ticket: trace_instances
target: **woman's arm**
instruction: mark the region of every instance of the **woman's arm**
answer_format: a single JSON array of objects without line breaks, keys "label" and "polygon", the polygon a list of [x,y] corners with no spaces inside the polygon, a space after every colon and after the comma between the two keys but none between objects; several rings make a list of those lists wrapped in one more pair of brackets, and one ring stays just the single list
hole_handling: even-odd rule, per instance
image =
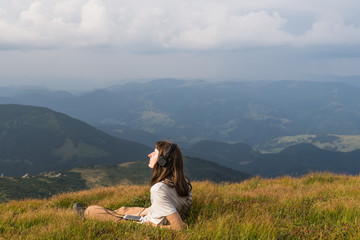
[{"label": "woman's arm", "polygon": [[164,226],[161,227],[166,227],[175,230],[180,230],[184,228],[185,226],[185,224],[182,219],[178,212],[176,212],[172,214],[167,216],[166,217],[169,222],[170,225]]},{"label": "woman's arm", "polygon": [[176,212],[172,214],[167,216],[166,217],[170,225],[165,225],[155,224],[149,221],[147,222],[146,223],[151,225],[157,227],[167,228],[175,230],[179,230],[183,229],[186,225],[185,224],[178,213],[179,212]]}]

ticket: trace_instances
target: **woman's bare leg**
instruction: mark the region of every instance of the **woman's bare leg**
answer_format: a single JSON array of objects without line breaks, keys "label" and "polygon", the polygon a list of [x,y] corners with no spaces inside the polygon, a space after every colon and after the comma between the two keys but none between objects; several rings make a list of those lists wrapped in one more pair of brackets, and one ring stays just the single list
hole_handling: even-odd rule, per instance
[{"label": "woman's bare leg", "polygon": [[101,221],[110,221],[108,220],[117,221],[121,221],[123,216],[126,215],[135,215],[140,216],[140,214],[147,208],[135,207],[122,207],[116,210],[110,210],[100,206],[94,205],[87,207],[84,213],[84,217],[88,219],[95,219]]}]

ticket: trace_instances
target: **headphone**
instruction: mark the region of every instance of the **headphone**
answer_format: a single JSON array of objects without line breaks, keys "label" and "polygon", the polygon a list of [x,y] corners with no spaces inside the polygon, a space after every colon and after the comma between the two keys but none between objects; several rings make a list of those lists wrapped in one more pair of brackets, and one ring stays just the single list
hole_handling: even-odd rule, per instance
[{"label": "headphone", "polygon": [[160,156],[158,162],[159,166],[164,167],[168,161],[168,158],[171,153],[177,146],[177,144],[173,143],[172,143],[169,149],[165,155],[166,156]]}]

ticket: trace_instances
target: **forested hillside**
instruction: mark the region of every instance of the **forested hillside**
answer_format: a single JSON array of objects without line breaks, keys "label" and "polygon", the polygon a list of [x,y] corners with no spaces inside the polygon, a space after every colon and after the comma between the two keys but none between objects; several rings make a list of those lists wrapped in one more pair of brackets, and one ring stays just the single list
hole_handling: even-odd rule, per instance
[{"label": "forested hillside", "polygon": [[34,175],[43,172],[64,169],[86,164],[113,164],[143,159],[152,149],[144,145],[126,140],[120,139],[106,134],[84,122],[46,108],[18,105],[0,105],[0,174],[7,176],[22,176],[27,173]]}]

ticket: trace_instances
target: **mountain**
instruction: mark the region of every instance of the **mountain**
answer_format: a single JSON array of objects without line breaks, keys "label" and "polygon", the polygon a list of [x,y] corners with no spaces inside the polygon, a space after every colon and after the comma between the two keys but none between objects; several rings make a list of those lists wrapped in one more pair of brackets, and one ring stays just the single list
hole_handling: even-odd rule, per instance
[{"label": "mountain", "polygon": [[100,130],[109,134],[110,135],[120,138],[125,139],[143,144],[152,148],[154,148],[154,145],[157,141],[162,140],[169,140],[158,135],[138,129],[127,128],[120,125],[112,124],[114,125],[95,125],[94,127],[98,128]]},{"label": "mountain", "polygon": [[333,151],[349,152],[355,150],[360,149],[360,135],[347,135],[325,134],[312,135],[308,134],[302,134],[304,135],[286,136],[272,139],[262,144],[255,146],[255,149],[263,153],[276,153],[281,151],[287,147],[303,143],[309,143],[321,149]]},{"label": "mountain", "polygon": [[[339,82],[334,80],[318,82],[310,81],[263,81],[243,82],[245,81],[208,82],[200,80],[187,81],[176,79],[160,79],[142,83],[130,83],[122,85],[115,85],[108,88],[100,89],[78,95],[43,90],[16,92],[16,94],[0,94],[0,103],[9,103],[26,104],[47,107],[66,114],[95,126],[104,126],[115,135],[119,129],[127,129],[138,130],[165,139],[171,138],[184,147],[188,147],[201,140],[212,140],[226,142],[243,142],[254,146],[278,137],[304,134],[319,135],[317,134],[360,135],[360,88],[354,86],[354,81]],[[125,133],[121,136],[138,142],[141,137],[133,137]],[[142,143],[150,142],[147,140]]]},{"label": "mountain", "polygon": [[327,82],[331,81],[332,82],[340,82],[354,87],[360,89],[360,76],[358,75],[339,76],[333,75],[319,75],[315,76],[312,76],[312,79],[316,81]]},{"label": "mountain", "polygon": [[321,149],[311,144],[304,143],[290,146],[277,153],[263,154],[254,150],[249,146],[245,144],[230,144],[207,141],[196,144],[188,150],[183,150],[187,154],[194,154],[198,157],[224,165],[233,169],[253,175],[259,175],[265,177],[272,177],[286,175],[299,176],[310,172],[323,171],[330,171],[335,173],[360,174],[360,150],[356,150],[348,152],[337,152]]},{"label": "mountain", "polygon": [[214,163],[200,158],[184,157],[184,170],[188,177],[193,181],[202,181],[207,180],[215,182],[238,182],[242,181],[251,177],[249,174],[232,169],[224,166],[220,164]]},{"label": "mountain", "polygon": [[0,105],[0,172],[6,176],[21,176],[27,173],[34,174],[68,168],[86,164],[113,164],[137,160],[141,159],[153,150],[145,145],[121,139],[109,135],[91,126],[86,123],[63,114],[46,108],[20,105]]},{"label": "mountain", "polygon": [[291,146],[276,154],[263,154],[261,155],[250,163],[243,165],[241,170],[251,174],[258,174],[262,176],[271,177],[285,175],[299,176],[310,172],[323,171],[328,171],[336,173],[359,175],[360,171],[360,150],[343,153],[344,152],[334,152],[320,149],[310,144],[300,144]]},{"label": "mountain", "polygon": [[242,164],[252,160],[260,155],[259,153],[252,149],[250,145],[243,143],[239,143],[229,144],[221,142],[213,141],[205,140],[207,141],[201,141],[193,145],[189,148],[183,150],[184,154],[190,156],[202,158],[216,163],[225,166],[235,169],[240,169]]}]

